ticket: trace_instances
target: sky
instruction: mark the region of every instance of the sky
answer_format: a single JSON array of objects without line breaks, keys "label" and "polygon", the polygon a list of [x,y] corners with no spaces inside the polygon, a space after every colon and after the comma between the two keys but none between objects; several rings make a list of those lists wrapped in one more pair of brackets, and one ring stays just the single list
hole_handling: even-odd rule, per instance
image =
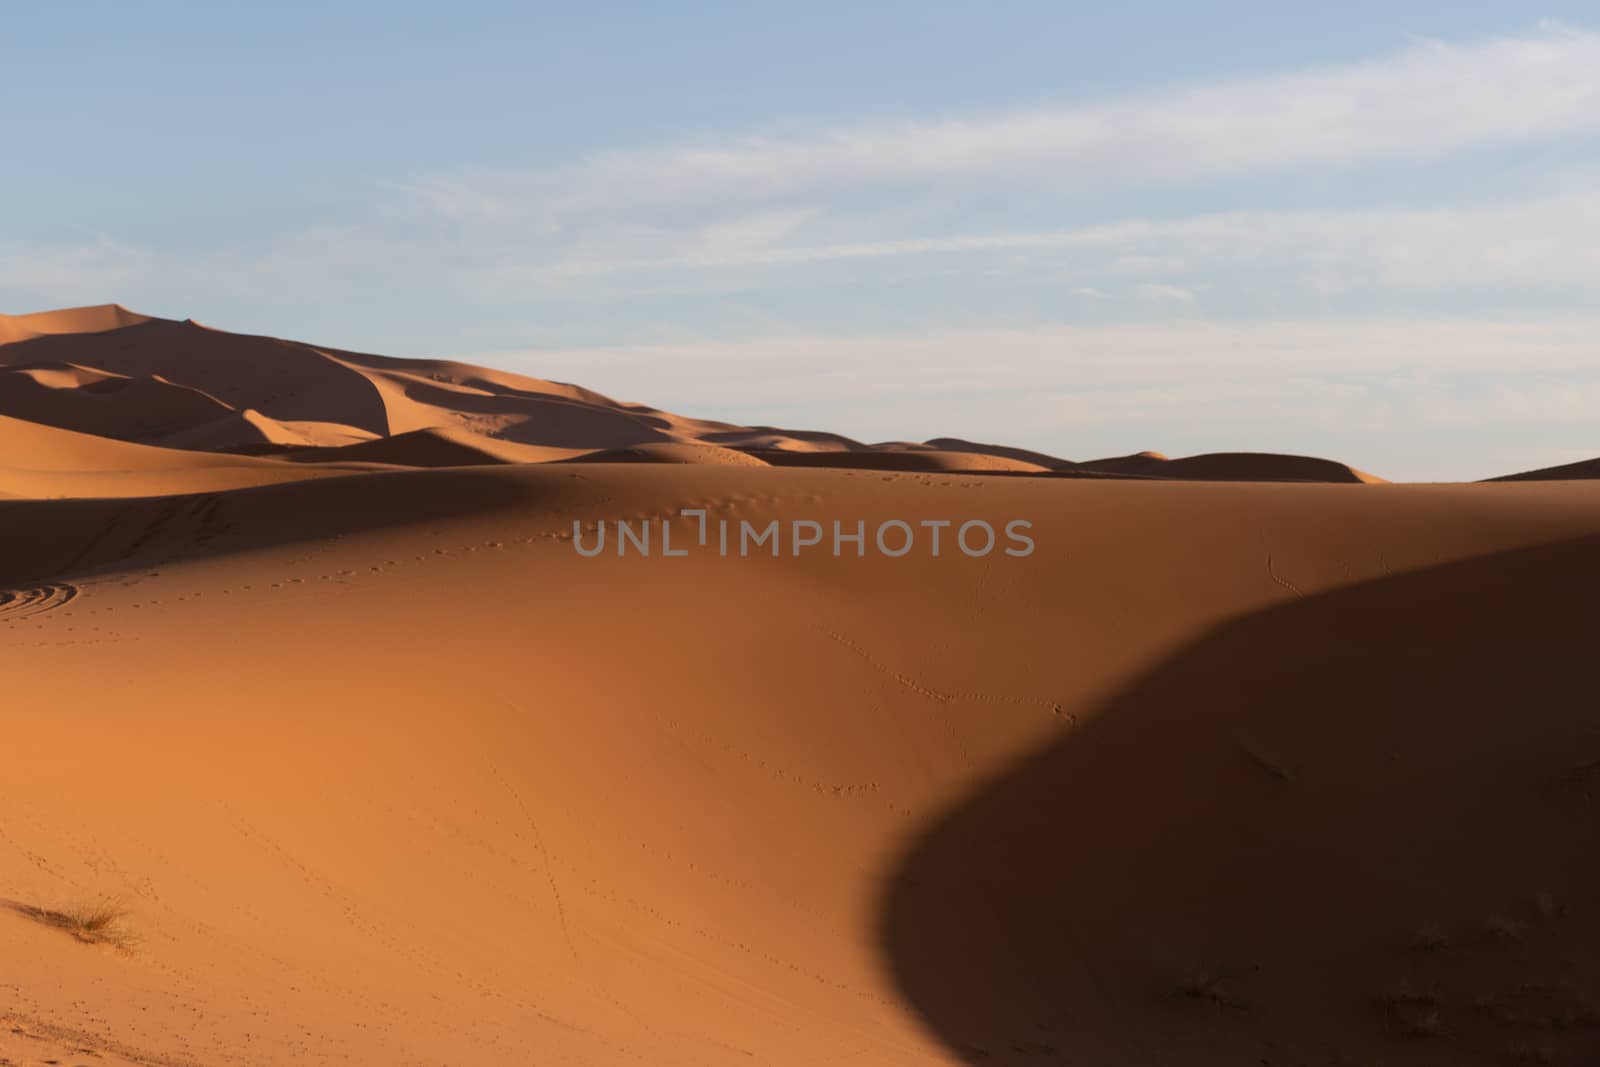
[{"label": "sky", "polygon": [[303,4],[0,3],[0,312],[117,302],[146,313],[386,355],[454,358],[563,381],[692,416],[833,431],[872,441],[954,436],[1019,445],[1074,459],[1135,452],[1282,451],[1327,456],[1397,480],[1471,479],[1600,455],[1600,14],[1591,3],[1367,3],[981,2]]}]

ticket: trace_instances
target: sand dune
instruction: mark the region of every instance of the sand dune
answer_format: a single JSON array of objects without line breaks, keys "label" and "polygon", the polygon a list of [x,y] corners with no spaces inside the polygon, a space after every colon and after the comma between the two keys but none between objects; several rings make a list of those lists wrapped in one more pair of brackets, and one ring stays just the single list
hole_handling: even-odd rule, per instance
[{"label": "sand dune", "polygon": [[881,450],[841,452],[808,452],[779,449],[751,449],[749,453],[777,466],[827,467],[956,473],[973,472],[1045,473],[1049,468],[1022,460],[992,454],[934,449],[885,448]]},{"label": "sand dune", "polygon": [[52,334],[83,334],[114,330],[148,321],[148,317],[131,311],[119,305],[103,305],[98,306],[57,310],[15,316],[0,314],[0,345]]},{"label": "sand dune", "polygon": [[[98,327],[114,318],[103,308],[55,313],[50,333],[14,326],[8,332],[21,338],[0,348],[0,364],[24,374],[27,368],[65,363],[92,368],[126,383],[157,383],[209,401],[214,411],[160,411],[148,387],[128,405],[139,421],[128,427],[103,417],[93,423],[73,422],[63,409],[58,425],[135,440],[151,440],[150,422],[159,419],[176,434],[207,415],[256,413],[257,425],[217,436],[213,449],[224,450],[255,444],[305,444],[260,431],[259,419],[278,425],[341,427],[347,440],[404,434],[422,430],[459,430],[516,444],[591,451],[659,441],[690,440],[727,427],[665,414],[643,406],[620,404],[583,389],[442,361],[402,361],[208,329],[193,322],[144,318],[105,332],[69,332],[73,322]],[[89,390],[102,409],[110,388],[85,384],[75,390]],[[65,389],[57,407],[64,409],[74,390]],[[17,399],[14,408],[33,402],[32,396]]]},{"label": "sand dune", "polygon": [[1487,481],[1535,481],[1589,479],[1600,477],[1600,459],[1590,459],[1561,465],[1487,479]]},{"label": "sand dune", "polygon": [[51,364],[21,364],[0,368],[0,413],[63,428],[131,441],[154,443],[236,414],[233,408],[200,391],[155,378],[136,378],[68,363]]},{"label": "sand dune", "polygon": [[[218,490],[296,480],[309,474],[273,461],[241,456],[222,456],[140,445],[33,423],[0,414],[0,496],[29,498],[149,496]],[[308,475],[322,477],[346,472],[335,466]]]},{"label": "sand dune", "polygon": [[[1394,1064],[1487,1061],[1536,1025],[1474,1016],[1473,998],[1546,982],[1532,1010],[1553,1016],[1597,987],[1584,942],[1595,871],[1585,859],[1587,719],[1557,703],[1530,728],[1524,697],[1475,673],[1440,706],[1399,655],[1344,656],[1369,609],[1392,630],[1421,625],[1383,592],[1398,573],[1450,588],[1447,568],[1600,532],[1600,493],[1529,487],[1234,487],[1005,479],[980,484],[818,469],[545,465],[379,474],[164,501],[0,504],[11,587],[42,590],[5,620],[9,746],[18,767],[0,786],[10,856],[3,895],[45,908],[116,896],[141,942],[132,956],[84,945],[22,917],[0,918],[7,960],[27,960],[16,1016],[87,1044],[188,1061],[814,1063],[852,1056],[870,1063],[1047,1062],[1045,1047],[1098,1063],[1237,1063],[1270,1040],[1288,1055],[1332,1047]],[[688,501],[747,519],[1030,514],[1048,550],[1010,570],[996,560],[575,558],[569,522],[668,513]],[[1168,703],[1262,639],[1222,627],[1254,615],[1279,644],[1243,706],[1236,686],[1197,689],[1179,728],[1142,730],[1122,707],[1154,684]],[[1305,717],[1284,685],[1355,671],[1348,685],[1394,693],[1376,795],[1363,736],[1331,737],[1342,689],[1327,690]],[[1595,555],[1533,554],[1498,584],[1463,587],[1481,610],[1570,581]],[[1052,806],[1023,814],[985,800],[1031,751],[1099,768],[1042,780],[1080,783],[1059,800],[1039,784],[1020,795]],[[1380,997],[1437,981],[1457,1040],[1405,1039]],[[1208,841],[1220,870],[1256,894],[1189,909],[1177,896],[1199,892],[1160,863],[1203,872]],[[1349,884],[1331,897],[1271,864],[1300,854],[1329,855]],[[1583,615],[1556,614],[1536,635],[1574,648],[1595,637]],[[1469,712],[1487,749],[1438,750]],[[1522,708],[1514,746],[1485,705],[1503,698]],[[1454,846],[1368,863],[1448,827]],[[940,857],[953,847],[986,860],[958,882]],[[1539,692],[1559,691],[1568,675],[1541,651]],[[1226,843],[1254,818],[1268,850]],[[1443,655],[1491,663],[1475,640]],[[1411,947],[1436,925],[1445,944],[1436,952]],[[1521,829],[1511,868],[1503,836]]]},{"label": "sand dune", "polygon": [[492,464],[549,462],[586,454],[583,450],[524,445],[457,429],[442,428],[415,430],[338,445],[307,446],[302,444],[247,449],[251,454],[276,456],[297,463],[322,463],[375,462],[394,466],[422,468]]},{"label": "sand dune", "polygon": [[[121,440],[203,451],[280,455],[298,462],[367,461],[423,467],[490,462],[539,462],[585,455],[608,463],[636,448],[641,461],[726,463],[730,449],[768,464],[937,472],[1049,473],[1235,481],[1378,481],[1336,461],[1247,453],[1195,456],[1170,461],[1158,453],[1076,462],[1021,449],[944,437],[926,442],[865,443],[833,432],[730,424],[681,416],[639,404],[619,402],[584,388],[449,361],[398,359],[210,329],[194,322],[157,319],[111,305],[0,319],[0,413]],[[343,458],[329,450],[355,445]],[[404,438],[393,444],[374,443],[380,438]]]},{"label": "sand dune", "polygon": [[579,453],[568,458],[572,462],[595,463],[678,463],[726,466],[767,466],[766,462],[755,451],[742,451],[710,444],[694,443],[659,442],[628,447]]},{"label": "sand dune", "polygon": [[1076,465],[1077,469],[1129,476],[1216,481],[1375,483],[1383,479],[1337,462],[1309,457],[1264,453],[1216,453],[1171,459],[1158,453],[1147,453],[1085,462]]},{"label": "sand dune", "polygon": [[[1129,457],[1115,470],[957,439],[866,445],[836,436],[710,424],[458,363],[410,365],[148,320],[84,334],[43,333],[0,348],[24,398],[126,379],[183,415],[156,379],[209,396],[270,438],[229,454],[130,441],[132,407],[96,434],[0,415],[0,893],[0,1061],[147,1065],[256,1064],[903,1065],[1580,1064],[1600,1052],[1600,864],[1592,856],[1600,745],[1586,686],[1600,619],[1588,606],[1600,559],[1600,483],[1577,480],[1458,485],[1362,484],[1357,471],[1293,457]],[[936,556],[923,523],[1028,520],[1034,552],[967,555],[950,527]],[[791,544],[796,522],[873,531],[900,520],[921,537],[909,554]],[[724,555],[697,524],[786,530],[780,550]],[[652,554],[618,550],[617,522],[653,531]],[[247,363],[282,353],[291,387]],[[592,559],[576,550],[604,526],[614,535]],[[48,410],[88,412],[92,395]]]},{"label": "sand dune", "polygon": [[945,451],[964,453],[975,453],[998,456],[1047,469],[1057,469],[1076,466],[1068,461],[1029,450],[1013,447],[968,441],[956,438],[935,438],[926,443],[928,447]]}]

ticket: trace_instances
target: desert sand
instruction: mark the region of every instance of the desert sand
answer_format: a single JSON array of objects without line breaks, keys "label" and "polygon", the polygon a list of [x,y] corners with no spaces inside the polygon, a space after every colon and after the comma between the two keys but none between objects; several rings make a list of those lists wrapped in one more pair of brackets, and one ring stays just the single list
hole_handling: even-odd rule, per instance
[{"label": "desert sand", "polygon": [[[1389,484],[1333,460],[1248,454],[1074,461],[956,438],[867,444],[829,433],[703,421],[482,367],[346,353],[96,307],[0,320],[0,1064],[273,1064],[1250,1065],[1592,1063],[1600,1051],[1600,728],[1590,682],[1600,626],[1600,483],[1577,477],[1444,485]],[[685,507],[735,522],[1031,521],[1029,556],[933,554],[578,555],[573,530],[647,519],[694,543]]]}]

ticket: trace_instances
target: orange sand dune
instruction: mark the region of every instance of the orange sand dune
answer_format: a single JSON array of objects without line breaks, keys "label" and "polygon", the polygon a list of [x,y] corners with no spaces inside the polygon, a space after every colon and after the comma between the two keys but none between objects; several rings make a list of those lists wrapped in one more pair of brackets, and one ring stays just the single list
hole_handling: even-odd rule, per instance
[{"label": "orange sand dune", "polygon": [[163,437],[160,442],[164,446],[185,449],[234,453],[267,454],[287,450],[335,450],[345,446],[383,439],[377,434],[341,423],[311,420],[279,420],[270,418],[253,409],[247,408],[239,411],[232,411],[214,420],[175,431]]},{"label": "orange sand dune", "polygon": [[838,452],[806,452],[777,449],[751,450],[751,454],[759,456],[774,465],[787,466],[858,468],[904,471],[1044,473],[1048,468],[1022,460],[993,454],[922,448],[917,449],[893,448],[874,451]]},{"label": "orange sand dune", "polygon": [[198,390],[173,384],[160,378],[137,378],[69,363],[25,364],[0,367],[0,414],[107,437],[153,444],[236,414],[232,408]]},{"label": "orange sand dune", "polygon": [[1374,477],[1328,460],[1246,453],[1197,456],[1170,461],[1156,452],[1078,463],[1026,450],[949,438],[920,443],[867,444],[836,433],[737,425],[679,416],[640,404],[621,403],[584,388],[449,361],[398,359],[210,329],[193,322],[152,318],[109,305],[0,319],[0,413],[118,439],[193,450],[281,455],[301,462],[350,461],[426,467],[493,462],[540,462],[584,455],[607,463],[646,445],[643,461],[724,463],[730,449],[772,464],[955,473],[1076,474],[1234,481],[1374,481]]},{"label": "orange sand dune", "polygon": [[[952,478],[818,469],[608,464],[396,471],[160,500],[0,503],[8,771],[0,784],[0,898],[59,912],[106,897],[124,907],[113,944],[86,944],[21,912],[0,913],[11,1056],[74,1046],[139,1063],[1034,1064],[1309,1062],[1492,1063],[1520,1041],[1582,1051],[1597,1033],[1583,1005],[1600,992],[1590,791],[1596,740],[1580,677],[1597,625],[1584,597],[1600,524],[1600,490],[1587,485],[1368,487]],[[738,520],[1029,517],[1040,550],[1026,557],[578,557],[570,524],[671,515],[686,505]],[[693,520],[676,519],[676,542],[693,543]]]},{"label": "orange sand dune", "polygon": [[[156,381],[206,398],[225,412],[252,413],[280,425],[342,426],[347,441],[436,429],[461,430],[522,445],[575,450],[595,450],[658,441],[690,440],[726,429],[725,425],[680,418],[639,405],[620,404],[583,389],[442,361],[406,361],[319,348],[270,338],[224,333],[194,323],[142,318],[107,332],[66,332],[65,326],[82,319],[98,326],[106,319],[99,308],[52,317],[59,329],[49,334],[12,330],[20,338],[0,348],[0,366],[22,368],[69,363],[132,381]],[[132,406],[142,418],[130,431],[102,418],[92,424],[61,422],[68,427],[132,439],[149,440],[156,402],[140,395]],[[233,435],[219,435],[212,447],[223,450],[259,444],[299,444],[243,427]],[[188,429],[185,421],[172,412],[166,422],[170,433]]]},{"label": "orange sand dune", "polygon": [[252,454],[273,455],[298,463],[325,463],[371,462],[406,467],[475,466],[485,464],[550,462],[584,455],[583,450],[523,445],[454,428],[440,428],[409,431],[338,446],[289,446],[244,449]]},{"label": "orange sand dune", "polygon": [[927,446],[945,451],[994,455],[1051,470],[1070,468],[1076,466],[1069,461],[1034,451],[1006,446],[973,442],[955,438],[937,438],[927,442]]},{"label": "orange sand dune", "polygon": [[97,306],[57,310],[15,316],[0,314],[0,345],[50,334],[82,334],[108,331],[148,321],[149,317],[131,311],[119,305]]},{"label": "orange sand dune", "polygon": [[339,474],[340,468],[309,472],[270,460],[215,455],[133,444],[33,423],[0,414],[0,496],[48,498],[163,495],[234,488]]},{"label": "orange sand dune", "polygon": [[608,449],[582,453],[569,458],[571,462],[595,463],[679,463],[760,467],[768,464],[754,451],[741,451],[710,444],[662,442],[643,444],[626,448]]},{"label": "orange sand dune", "polygon": [[[10,331],[0,359],[13,409],[0,423],[0,1063],[113,1065],[460,1064],[1090,1067],[1591,1063],[1600,1053],[1600,869],[1593,850],[1600,755],[1588,667],[1600,635],[1600,482],[1384,485],[1339,464],[1288,456],[1125,457],[1083,464],[954,438],[868,445],[835,435],[701,422],[554,384],[455,364],[389,361],[90,308]],[[741,531],[770,527],[778,541],[740,554]],[[93,405],[135,387],[147,404]],[[1003,552],[1018,521],[1032,550]]]}]

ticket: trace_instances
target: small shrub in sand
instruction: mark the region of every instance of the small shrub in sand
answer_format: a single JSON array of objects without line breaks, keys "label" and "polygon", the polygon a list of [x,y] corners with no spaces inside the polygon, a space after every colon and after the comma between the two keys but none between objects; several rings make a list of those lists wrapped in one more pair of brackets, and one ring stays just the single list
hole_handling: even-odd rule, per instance
[{"label": "small shrub in sand", "polygon": [[100,900],[93,902],[55,909],[24,905],[13,905],[19,913],[37,922],[65,931],[83,943],[108,945],[123,950],[131,950],[138,941],[126,927],[130,911],[113,900]]}]

